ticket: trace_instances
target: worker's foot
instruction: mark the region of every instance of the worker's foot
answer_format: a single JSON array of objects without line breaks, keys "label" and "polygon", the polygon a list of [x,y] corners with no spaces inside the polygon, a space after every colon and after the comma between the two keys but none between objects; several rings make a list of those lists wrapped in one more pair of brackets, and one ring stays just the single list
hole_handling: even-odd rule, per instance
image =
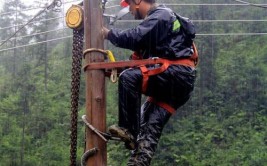
[{"label": "worker's foot", "polygon": [[108,130],[111,135],[115,137],[121,138],[122,141],[125,142],[125,146],[126,148],[131,150],[135,149],[135,140],[133,136],[127,129],[114,125],[113,125],[109,127]]},{"label": "worker's foot", "polygon": [[134,140],[130,142],[125,142],[125,144],[124,144],[126,149],[133,150],[137,149],[136,148],[136,142]]},{"label": "worker's foot", "polygon": [[134,138],[132,134],[126,129],[125,128],[114,125],[113,125],[109,127],[108,130],[109,132],[112,136],[121,138],[124,142],[128,142],[134,140]]}]

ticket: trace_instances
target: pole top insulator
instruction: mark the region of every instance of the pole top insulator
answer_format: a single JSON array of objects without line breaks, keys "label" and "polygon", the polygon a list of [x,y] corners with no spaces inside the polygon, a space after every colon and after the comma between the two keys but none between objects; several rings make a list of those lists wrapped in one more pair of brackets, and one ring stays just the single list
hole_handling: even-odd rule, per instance
[{"label": "pole top insulator", "polygon": [[65,20],[68,27],[74,29],[78,29],[83,27],[83,8],[81,6],[77,5],[72,5],[68,10],[66,13]]}]

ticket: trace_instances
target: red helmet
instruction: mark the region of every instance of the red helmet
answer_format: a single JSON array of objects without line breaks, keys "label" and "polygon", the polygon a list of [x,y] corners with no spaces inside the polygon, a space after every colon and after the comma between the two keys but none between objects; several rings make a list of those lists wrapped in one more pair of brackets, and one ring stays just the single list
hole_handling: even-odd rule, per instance
[{"label": "red helmet", "polygon": [[125,1],[127,0],[121,0],[120,5],[122,7],[126,7],[130,5]]}]

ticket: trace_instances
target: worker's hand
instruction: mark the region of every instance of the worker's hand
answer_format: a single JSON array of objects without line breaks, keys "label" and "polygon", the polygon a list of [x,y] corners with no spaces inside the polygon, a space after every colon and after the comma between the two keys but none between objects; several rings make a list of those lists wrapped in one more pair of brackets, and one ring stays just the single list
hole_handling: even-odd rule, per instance
[{"label": "worker's hand", "polygon": [[108,35],[108,34],[110,30],[105,27],[102,27],[102,34],[104,39],[107,39]]},{"label": "worker's hand", "polygon": [[131,56],[130,55],[129,60],[139,60],[143,59],[142,56],[143,55],[136,52],[133,52]]}]

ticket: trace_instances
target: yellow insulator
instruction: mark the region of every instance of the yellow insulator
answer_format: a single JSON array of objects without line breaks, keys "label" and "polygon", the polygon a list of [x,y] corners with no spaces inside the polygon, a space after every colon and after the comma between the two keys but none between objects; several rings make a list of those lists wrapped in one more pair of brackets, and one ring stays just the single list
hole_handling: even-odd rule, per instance
[{"label": "yellow insulator", "polygon": [[83,10],[81,6],[77,5],[72,5],[68,10],[65,17],[66,23],[69,28],[75,29],[83,27]]}]

